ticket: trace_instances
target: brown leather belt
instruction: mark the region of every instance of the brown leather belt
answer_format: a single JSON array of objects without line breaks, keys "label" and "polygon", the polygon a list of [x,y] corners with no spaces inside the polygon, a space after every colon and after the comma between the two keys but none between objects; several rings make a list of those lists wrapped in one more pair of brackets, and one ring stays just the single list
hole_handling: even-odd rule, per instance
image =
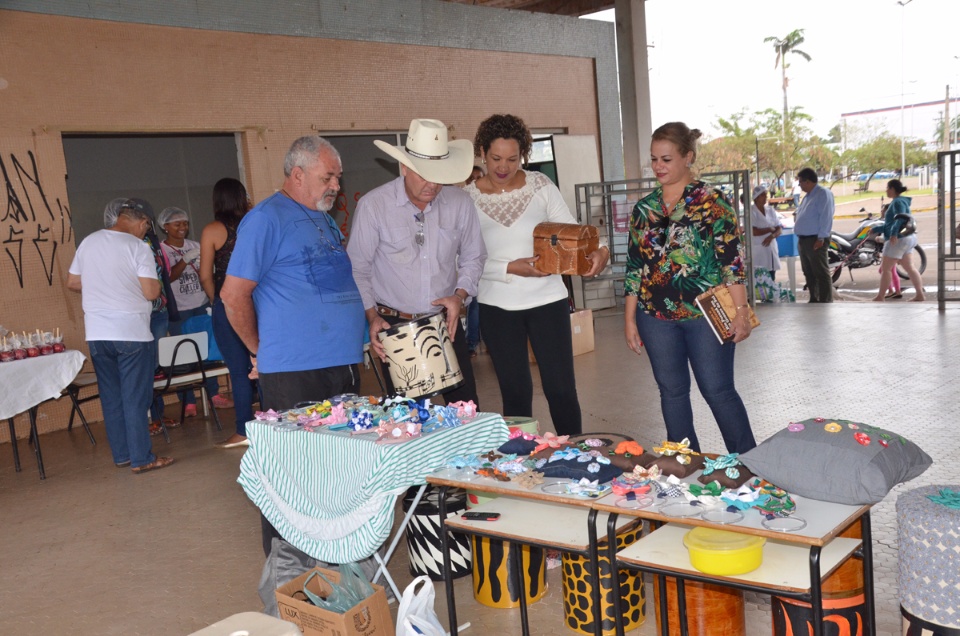
[{"label": "brown leather belt", "polygon": [[410,321],[417,320],[421,318],[433,315],[433,313],[419,313],[413,314],[405,313],[387,306],[376,304],[376,311],[380,316],[397,318],[401,320]]}]

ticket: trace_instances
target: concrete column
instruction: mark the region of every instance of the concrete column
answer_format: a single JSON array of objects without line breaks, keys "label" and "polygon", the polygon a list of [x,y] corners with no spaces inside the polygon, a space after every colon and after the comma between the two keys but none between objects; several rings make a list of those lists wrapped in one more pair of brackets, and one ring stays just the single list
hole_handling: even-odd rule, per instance
[{"label": "concrete column", "polygon": [[625,178],[629,179],[643,177],[643,167],[649,168],[649,148],[652,131],[652,121],[650,109],[650,94],[644,0],[615,0],[615,9],[619,79],[621,102],[621,114],[623,129],[624,165]]}]

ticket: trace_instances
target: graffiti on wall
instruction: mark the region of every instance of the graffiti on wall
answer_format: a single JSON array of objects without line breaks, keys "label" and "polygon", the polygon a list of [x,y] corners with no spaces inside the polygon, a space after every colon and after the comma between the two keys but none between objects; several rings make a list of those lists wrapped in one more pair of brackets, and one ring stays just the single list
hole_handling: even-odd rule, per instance
[{"label": "graffiti on wall", "polygon": [[[27,150],[25,161],[11,153],[7,161],[0,155],[0,171],[3,179],[6,203],[0,215],[0,247],[3,251],[0,258],[9,259],[15,270],[21,289],[28,283],[36,282],[30,277],[32,273],[42,275],[49,287],[53,281],[53,268],[58,245],[73,240],[73,232],[69,208],[56,198],[52,205],[42,185],[34,152]],[[25,258],[28,263],[38,262],[40,272],[27,272],[24,268]],[[31,259],[34,250],[40,259]]]}]

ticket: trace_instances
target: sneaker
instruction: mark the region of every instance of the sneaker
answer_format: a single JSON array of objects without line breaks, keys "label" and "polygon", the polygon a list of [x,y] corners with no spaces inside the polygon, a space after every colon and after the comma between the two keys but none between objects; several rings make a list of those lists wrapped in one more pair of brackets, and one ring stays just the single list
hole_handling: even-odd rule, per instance
[{"label": "sneaker", "polygon": [[212,402],[215,408],[220,409],[233,408],[234,404],[233,401],[218,394],[212,397]]},{"label": "sneaker", "polygon": [[196,417],[197,413],[197,408],[195,404],[189,404],[185,406],[185,417]]}]

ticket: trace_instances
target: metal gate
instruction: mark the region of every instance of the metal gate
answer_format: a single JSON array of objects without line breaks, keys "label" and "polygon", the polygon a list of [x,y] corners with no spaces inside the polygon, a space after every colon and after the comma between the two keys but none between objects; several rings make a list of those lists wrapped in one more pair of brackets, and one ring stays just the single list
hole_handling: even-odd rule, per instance
[{"label": "metal gate", "polygon": [[[606,236],[610,251],[610,273],[588,280],[581,279],[583,287],[581,291],[584,298],[591,299],[608,297],[620,308],[624,302],[624,284],[631,214],[636,203],[659,185],[657,180],[653,177],[636,179],[575,185],[578,223],[597,225]],[[751,184],[749,170],[707,173],[699,175],[703,181],[722,190],[738,214],[743,233],[742,241],[744,266],[747,274],[747,296],[751,305],[755,304],[752,259],[752,225],[749,211]]]},{"label": "metal gate", "polygon": [[958,223],[957,212],[957,173],[960,168],[960,151],[938,152],[938,238],[937,291],[938,309],[942,311],[947,301],[960,301],[960,252],[955,232]]}]

